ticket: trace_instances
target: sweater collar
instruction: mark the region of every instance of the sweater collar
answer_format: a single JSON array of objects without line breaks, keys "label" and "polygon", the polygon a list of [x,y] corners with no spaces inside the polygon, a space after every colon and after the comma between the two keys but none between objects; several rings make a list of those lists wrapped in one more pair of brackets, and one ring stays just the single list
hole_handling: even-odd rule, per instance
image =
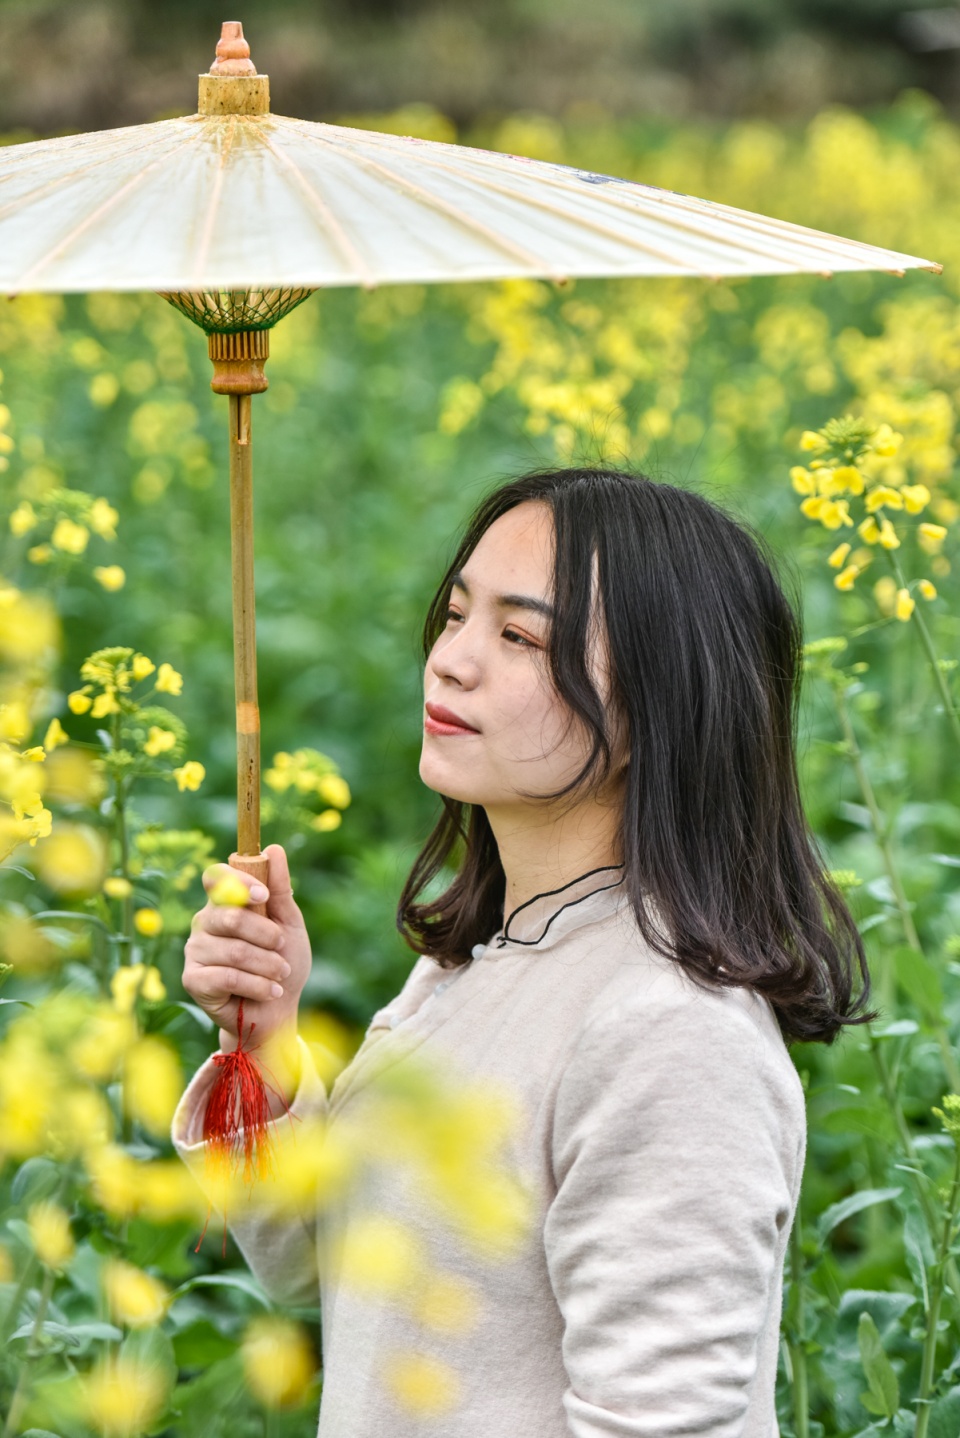
[{"label": "sweater collar", "polygon": [[609,866],[584,874],[558,890],[537,895],[514,910],[505,924],[482,949],[490,958],[505,953],[538,952],[553,946],[573,931],[613,914],[627,899],[623,866]]}]

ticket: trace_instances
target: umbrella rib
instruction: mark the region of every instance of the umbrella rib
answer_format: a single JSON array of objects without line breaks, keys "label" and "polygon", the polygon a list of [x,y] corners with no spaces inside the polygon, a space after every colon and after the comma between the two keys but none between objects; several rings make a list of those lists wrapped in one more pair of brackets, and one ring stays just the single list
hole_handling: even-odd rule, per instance
[{"label": "umbrella rib", "polygon": [[338,220],[322,195],[310,182],[299,166],[272,143],[262,127],[257,125],[256,130],[261,140],[274,156],[292,171],[320,220],[332,236],[349,264],[353,264],[362,277],[361,283],[367,288],[374,288],[377,282],[376,277]]},{"label": "umbrella rib", "polygon": [[[727,206],[718,206],[724,211],[730,210],[734,213],[718,216],[728,223],[737,223],[774,239],[777,235],[771,234],[770,225],[788,225],[802,232],[803,242],[811,247],[823,250],[829,255],[833,246],[842,246],[848,251],[874,251],[879,248],[892,257],[900,258],[899,253],[840,236],[823,238],[823,233],[788,221],[779,221]],[[765,257],[783,260],[781,256],[770,250],[714,234],[702,226],[670,220],[677,227],[698,236],[704,235],[727,246],[740,246]],[[616,205],[617,198],[626,199],[631,207],[651,218],[657,218],[656,208],[657,202],[638,195],[614,195],[606,191],[606,187],[598,187],[597,198],[611,205]],[[670,191],[670,196],[675,207],[688,213],[698,214],[696,199]],[[582,195],[582,190],[560,176],[551,174],[543,177],[552,185],[568,193]],[[488,168],[497,169],[496,159],[509,157],[497,153],[489,158],[483,151],[473,150],[471,156]],[[456,167],[447,165],[422,149],[418,151],[418,161],[437,167],[456,171]],[[632,182],[610,177],[618,184],[635,184],[642,189],[648,188],[641,182]],[[932,263],[925,267],[939,273],[943,267]],[[505,192],[527,201],[527,196],[519,196],[508,188]],[[790,237],[793,244],[800,242]],[[384,136],[388,141],[394,137]]]},{"label": "umbrella rib", "polygon": [[[544,260],[524,247],[516,244],[479,222],[469,217],[419,185],[367,156],[360,154],[355,157],[361,164],[386,176],[391,181],[417,196],[425,203],[445,214],[463,227],[482,235],[499,248],[530,264],[542,267]],[[305,136],[339,152],[339,147],[325,137],[316,135],[311,132]],[[553,267],[550,272],[550,278],[565,279],[566,275]]]},{"label": "umbrella rib", "polygon": [[201,235],[198,243],[194,266],[195,274],[200,275],[209,250],[215,221],[223,188],[226,164],[232,149],[237,127],[237,116],[231,116],[231,120],[221,152],[219,166],[214,180]]},{"label": "umbrella rib", "polygon": [[28,283],[53,259],[59,255],[96,221],[116,205],[124,196],[141,183],[149,172],[170,158],[169,152],[148,164],[111,196],[89,214],[28,269],[21,278],[21,289],[27,288]]},{"label": "umbrella rib", "polygon": [[[26,203],[34,201],[46,194],[62,187],[64,180],[61,174],[53,179],[37,186],[26,194],[22,194],[5,206],[0,206],[0,220]],[[97,167],[113,163],[116,157],[112,154],[105,155],[101,154],[70,173],[70,180],[76,180],[82,178]],[[142,145],[141,149],[150,148]]]}]

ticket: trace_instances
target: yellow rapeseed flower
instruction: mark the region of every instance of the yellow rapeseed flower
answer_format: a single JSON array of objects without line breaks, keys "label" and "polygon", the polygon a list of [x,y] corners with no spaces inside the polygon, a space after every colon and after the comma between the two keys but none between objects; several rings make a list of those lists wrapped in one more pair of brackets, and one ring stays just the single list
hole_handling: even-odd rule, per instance
[{"label": "yellow rapeseed flower", "polygon": [[882,613],[888,616],[892,616],[896,605],[897,585],[892,576],[886,575],[876,581],[873,587],[874,596]]},{"label": "yellow rapeseed flower", "polygon": [[51,544],[43,543],[32,547],[27,552],[27,557],[30,562],[38,565],[47,563],[52,560],[54,551]]},{"label": "yellow rapeseed flower", "polygon": [[881,546],[887,549],[894,549],[900,547],[901,542],[892,523],[884,516],[880,524],[879,542]]},{"label": "yellow rapeseed flower", "polygon": [[157,675],[156,684],[157,691],[174,695],[180,695],[182,691],[182,676],[167,662],[161,664]]},{"label": "yellow rapeseed flower", "polygon": [[58,821],[56,828],[37,846],[35,866],[43,882],[60,894],[92,894],[101,889],[106,861],[105,847],[102,835],[90,826]]},{"label": "yellow rapeseed flower", "polygon": [[313,1350],[304,1326],[289,1319],[265,1315],[252,1320],[245,1331],[241,1351],[246,1382],[253,1394],[265,1407],[274,1409],[295,1407],[303,1401],[313,1381],[316,1367]]},{"label": "yellow rapeseed flower", "polygon": [[48,725],[43,742],[43,748],[50,753],[59,746],[69,742],[69,737],[63,729],[58,718],[54,717]]},{"label": "yellow rapeseed flower", "polygon": [[394,1352],[385,1364],[385,1377],[387,1385],[400,1405],[414,1415],[424,1418],[432,1418],[449,1411],[456,1406],[460,1397],[460,1385],[455,1371],[447,1364],[431,1355],[412,1352]]},{"label": "yellow rapeseed flower", "polygon": [[807,517],[811,519],[818,519],[824,506],[828,502],[823,496],[815,495],[804,499],[800,507],[802,513]]},{"label": "yellow rapeseed flower", "polygon": [[845,465],[836,467],[832,472],[833,492],[842,492],[846,491],[854,495],[860,495],[864,489],[864,479],[859,469],[851,465]]},{"label": "yellow rapeseed flower", "polygon": [[112,1355],[101,1360],[81,1381],[81,1404],[84,1418],[104,1438],[127,1438],[141,1433],[152,1424],[162,1410],[166,1395],[166,1382],[160,1369],[128,1356]]},{"label": "yellow rapeseed flower", "polygon": [[858,532],[867,545],[874,545],[878,543],[880,538],[880,530],[875,518],[871,517],[862,521],[858,528]]},{"label": "yellow rapeseed flower", "polygon": [[35,1251],[41,1262],[47,1267],[54,1270],[62,1269],[72,1258],[75,1248],[70,1226],[69,1216],[61,1206],[51,1200],[44,1200],[31,1206],[27,1215],[27,1223]]},{"label": "yellow rapeseed flower", "polygon": [[919,525],[917,530],[919,546],[928,554],[933,555],[938,553],[948,532],[946,526],[925,522]]},{"label": "yellow rapeseed flower", "polygon": [[347,781],[337,774],[327,774],[321,776],[317,782],[317,792],[324,802],[339,809],[347,808],[351,802],[351,793]]},{"label": "yellow rapeseed flower", "polygon": [[310,827],[319,832],[329,832],[334,830],[342,824],[342,815],[337,809],[327,809],[310,819]]},{"label": "yellow rapeseed flower", "polygon": [[118,511],[114,508],[103,498],[97,498],[93,502],[87,517],[91,529],[102,538],[112,541],[116,536],[116,527],[119,517]]},{"label": "yellow rapeseed flower", "polygon": [[205,767],[197,761],[189,761],[172,771],[180,791],[189,790],[197,790],[205,777]]},{"label": "yellow rapeseed flower", "polygon": [[858,565],[849,565],[840,572],[836,577],[834,581],[835,587],[842,591],[847,591],[852,589],[855,581],[860,571]]},{"label": "yellow rapeseed flower", "polygon": [[915,601],[906,588],[899,588],[896,595],[895,614],[897,619],[904,622],[908,621],[915,607]]},{"label": "yellow rapeseed flower", "polygon": [[27,501],[22,501],[9,517],[10,529],[14,536],[21,537],[30,531],[38,523],[38,518],[31,504]]},{"label": "yellow rapeseed flower", "polygon": [[874,453],[882,457],[890,457],[896,452],[903,440],[903,434],[893,431],[889,423],[882,423],[871,439],[871,447]]},{"label": "yellow rapeseed flower", "polygon": [[112,1256],[105,1263],[103,1273],[103,1285],[110,1312],[115,1322],[133,1328],[144,1327],[158,1323],[164,1315],[169,1299],[169,1291],[163,1283],[134,1265]]},{"label": "yellow rapeseed flower", "polygon": [[843,499],[835,500],[825,499],[817,516],[826,529],[835,530],[842,526],[853,527],[853,521],[849,514],[848,501]]},{"label": "yellow rapeseed flower", "polygon": [[131,670],[134,681],[138,682],[144,679],[154,672],[156,667],[150,659],[145,655],[138,652],[133,657],[131,664]]},{"label": "yellow rapeseed flower", "polygon": [[794,466],[789,470],[789,475],[793,489],[799,494],[809,496],[817,493],[817,481],[804,466]]},{"label": "yellow rapeseed flower", "polygon": [[937,591],[933,583],[928,578],[922,578],[917,585],[922,597],[929,602],[937,597]]},{"label": "yellow rapeseed flower", "polygon": [[96,375],[91,379],[88,390],[91,401],[97,407],[109,407],[116,399],[119,392],[119,382],[116,376],[108,372],[103,372]]},{"label": "yellow rapeseed flower", "polygon": [[865,507],[868,514],[873,514],[882,507],[887,507],[899,510],[903,508],[903,499],[900,492],[889,486],[882,485],[871,490],[867,495],[865,501]]},{"label": "yellow rapeseed flower", "polygon": [[110,566],[98,566],[93,569],[93,576],[104,589],[110,592],[115,592],[124,586],[126,577],[125,572],[121,566],[117,565]]},{"label": "yellow rapeseed flower", "polygon": [[154,1035],[147,1035],[131,1047],[124,1056],[123,1099],[125,1111],[141,1123],[154,1135],[164,1138],[168,1133],[173,1114],[183,1090],[182,1072],[176,1052],[166,1040]]},{"label": "yellow rapeseed flower", "polygon": [[79,715],[86,713],[91,707],[92,701],[87,691],[88,685],[83,689],[71,692],[68,696],[67,703],[69,708],[72,713]]},{"label": "yellow rapeseed flower", "polygon": [[53,548],[76,555],[83,553],[87,546],[89,538],[89,531],[86,526],[78,524],[66,517],[62,517],[57,521],[51,537]]},{"label": "yellow rapeseed flower", "polygon": [[931,495],[929,489],[923,484],[902,486],[900,493],[902,494],[906,511],[911,514],[920,513],[930,501]]},{"label": "yellow rapeseed flower", "polygon": [[133,887],[129,879],[121,875],[112,875],[105,879],[103,886],[104,893],[109,897],[117,899],[122,899],[129,896],[133,892]]},{"label": "yellow rapeseed flower", "polygon": [[134,926],[139,934],[145,937],[155,937],[163,931],[163,918],[156,908],[145,907],[137,910],[134,915]]},{"label": "yellow rapeseed flower", "polygon": [[214,885],[209,894],[210,902],[215,905],[230,906],[247,906],[250,901],[250,890],[236,875],[230,873],[220,880]]},{"label": "yellow rapeseed flower", "polygon": [[120,712],[120,706],[116,699],[114,689],[110,688],[93,698],[92,713],[92,718],[101,718],[111,714]]},{"label": "yellow rapeseed flower", "polygon": [[150,726],[147,739],[143,745],[144,753],[151,757],[155,757],[175,747],[177,742],[176,735],[171,731],[158,726]]},{"label": "yellow rapeseed flower", "polygon": [[801,436],[799,444],[799,448],[804,451],[811,452],[819,452],[826,448],[826,441],[817,431],[805,430]]}]

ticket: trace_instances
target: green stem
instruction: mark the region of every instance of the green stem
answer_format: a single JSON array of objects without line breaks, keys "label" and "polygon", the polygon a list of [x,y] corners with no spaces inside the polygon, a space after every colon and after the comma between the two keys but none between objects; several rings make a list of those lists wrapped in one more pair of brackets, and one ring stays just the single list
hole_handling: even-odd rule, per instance
[{"label": "green stem", "polygon": [[[128,878],[129,844],[125,808],[124,777],[119,773],[114,774],[114,814],[115,830],[120,852],[120,867],[123,877]],[[122,932],[129,957],[133,940],[133,903],[132,894],[126,894],[122,900]],[[121,727],[122,713],[115,713],[112,726],[114,753],[119,752],[122,742]]]},{"label": "green stem", "polygon": [[800,1207],[798,1203],[790,1238],[791,1320],[786,1338],[790,1359],[795,1438],[809,1438],[809,1402],[807,1357],[804,1345],[805,1299]]},{"label": "green stem", "polygon": [[[870,815],[872,829],[890,882],[908,946],[924,957],[924,952],[890,841],[889,828],[880,809],[856,734],[844,695],[838,688],[834,688],[835,702],[848,753],[866,806]],[[945,1070],[952,1090],[960,1093],[960,1069],[947,1028],[942,1021],[934,1021],[931,1025],[939,1046]]]},{"label": "green stem", "polygon": [[944,1286],[944,1274],[960,1202],[960,1146],[957,1146],[952,1185],[943,1224],[938,1255],[932,1269],[930,1281],[926,1331],[923,1350],[917,1412],[914,1432],[915,1438],[925,1438],[929,1422],[931,1407],[931,1396],[934,1385],[938,1321]]},{"label": "green stem", "polygon": [[22,1274],[10,1303],[0,1321],[0,1346],[5,1345],[10,1334],[16,1325],[16,1320],[21,1308],[25,1295],[31,1284],[36,1264],[36,1256],[30,1253]]},{"label": "green stem", "polygon": [[[955,707],[928,627],[919,606],[915,605],[910,618],[916,625],[936,684],[939,690],[946,715],[955,739],[960,745],[960,716]],[[891,550],[884,550],[899,587],[905,590],[908,586],[898,561]]]},{"label": "green stem", "polygon": [[51,1269],[47,1269],[40,1295],[32,1331],[20,1369],[17,1381],[0,1438],[8,1438],[16,1431],[30,1364],[39,1352],[39,1341],[48,1304],[53,1290],[55,1275]]}]

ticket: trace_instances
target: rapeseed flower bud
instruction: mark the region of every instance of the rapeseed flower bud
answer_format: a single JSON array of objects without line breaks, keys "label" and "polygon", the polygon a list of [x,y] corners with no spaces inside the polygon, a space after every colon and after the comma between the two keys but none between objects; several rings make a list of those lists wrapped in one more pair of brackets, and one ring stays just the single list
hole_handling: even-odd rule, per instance
[{"label": "rapeseed flower bud", "polygon": [[180,792],[188,789],[193,791],[197,790],[205,777],[205,767],[197,761],[190,761],[172,771]]},{"label": "rapeseed flower bud", "polygon": [[831,567],[840,568],[844,563],[851,550],[850,543],[845,542],[836,547],[830,555],[827,562]]},{"label": "rapeseed flower bud", "polygon": [[104,589],[110,592],[116,592],[125,585],[126,575],[122,567],[118,565],[98,566],[93,569],[93,576]]},{"label": "rapeseed flower bud", "polygon": [[854,565],[849,565],[840,572],[836,577],[834,581],[835,587],[842,591],[848,591],[852,589],[857,576],[860,572],[858,566]]},{"label": "rapeseed flower bud", "polygon": [[896,595],[895,614],[897,619],[904,622],[908,621],[915,607],[915,601],[910,594],[908,588],[899,588]]},{"label": "rapeseed flower bud", "polygon": [[134,915],[134,926],[139,934],[145,937],[154,937],[160,934],[163,928],[163,920],[161,914],[154,908],[146,907],[137,910]]},{"label": "rapeseed flower bud", "polygon": [[68,1215],[62,1207],[51,1200],[45,1200],[32,1205],[27,1214],[27,1224],[37,1257],[47,1267],[54,1270],[63,1269],[73,1256],[75,1248]]},{"label": "rapeseed flower bud", "polygon": [[162,663],[157,674],[156,685],[157,691],[174,695],[180,695],[182,691],[182,675],[175,670],[169,663]]},{"label": "rapeseed flower bud", "polygon": [[951,1093],[944,1096],[942,1109],[936,1107],[931,1110],[941,1121],[945,1130],[956,1144],[960,1146],[960,1095]]},{"label": "rapeseed flower bud", "polygon": [[918,588],[922,596],[925,600],[930,601],[937,597],[937,590],[931,581],[926,578],[922,578],[918,583]]},{"label": "rapeseed flower bud", "polygon": [[276,1409],[296,1407],[303,1401],[314,1379],[316,1368],[314,1353],[305,1329],[301,1324],[281,1317],[264,1316],[253,1319],[245,1331],[241,1349],[245,1379],[254,1396],[267,1408]]},{"label": "rapeseed flower bud", "polygon": [[109,1258],[103,1268],[103,1287],[111,1315],[115,1322],[133,1328],[143,1327],[158,1323],[164,1315],[169,1299],[169,1291],[163,1283],[134,1265],[117,1258]]}]

